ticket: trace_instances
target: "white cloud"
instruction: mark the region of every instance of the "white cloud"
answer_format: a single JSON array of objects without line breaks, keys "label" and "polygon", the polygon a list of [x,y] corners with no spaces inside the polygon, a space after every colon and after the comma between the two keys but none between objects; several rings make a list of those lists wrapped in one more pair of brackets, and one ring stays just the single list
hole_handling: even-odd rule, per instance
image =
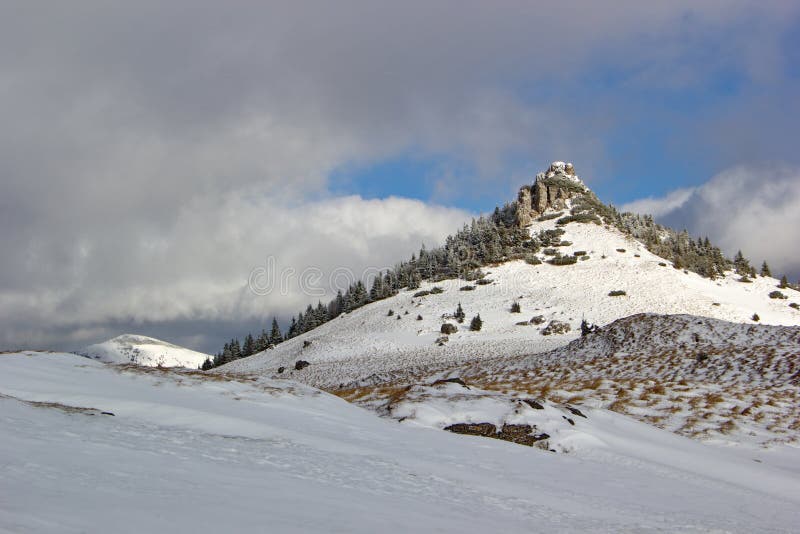
[{"label": "white cloud", "polygon": [[745,255],[758,265],[764,260],[768,261],[774,273],[789,273],[793,279],[800,275],[800,168],[772,165],[755,167],[737,167],[721,172],[700,187],[675,191],[660,199],[649,198],[625,204],[622,209],[642,213],[649,213],[668,226],[679,229],[687,228],[694,235],[707,236],[727,253],[732,254],[741,249]]},{"label": "white cloud", "polygon": [[[330,297],[330,275],[340,268],[356,276],[390,267],[418,250],[421,244],[436,245],[471,216],[464,211],[401,198],[368,200],[354,195],[288,205],[271,197],[247,195],[237,191],[218,199],[211,198],[197,199],[179,208],[169,225],[144,229],[138,226],[128,239],[106,239],[102,236],[86,236],[79,252],[58,276],[40,278],[34,286],[0,293],[0,322],[5,326],[0,343],[15,344],[20,339],[37,347],[60,341],[76,344],[97,339],[99,333],[115,333],[101,325],[110,325],[179,321],[245,321],[295,313],[316,297],[300,286],[300,274],[312,267],[323,276],[311,288],[324,291],[323,301]],[[248,289],[248,278],[252,270],[266,265],[268,256],[275,259],[276,277],[289,276],[286,291],[279,284],[267,295],[257,295]],[[52,250],[30,261],[47,262]]]},{"label": "white cloud", "polygon": [[658,217],[673,211],[684,205],[695,192],[695,188],[676,189],[664,197],[660,198],[649,197],[630,202],[621,206],[619,210],[636,213],[649,214]]}]

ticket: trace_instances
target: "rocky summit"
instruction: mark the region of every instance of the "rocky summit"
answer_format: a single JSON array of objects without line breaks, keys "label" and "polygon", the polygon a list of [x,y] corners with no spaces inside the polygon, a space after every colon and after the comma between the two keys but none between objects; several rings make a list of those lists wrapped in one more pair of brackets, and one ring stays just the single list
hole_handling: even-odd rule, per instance
[{"label": "rocky summit", "polygon": [[551,163],[547,171],[538,173],[532,185],[525,185],[520,188],[517,201],[517,222],[520,227],[525,227],[531,224],[535,218],[544,214],[548,209],[557,210],[563,210],[567,208],[566,201],[589,192],[589,190],[576,174],[573,164],[558,161]]}]

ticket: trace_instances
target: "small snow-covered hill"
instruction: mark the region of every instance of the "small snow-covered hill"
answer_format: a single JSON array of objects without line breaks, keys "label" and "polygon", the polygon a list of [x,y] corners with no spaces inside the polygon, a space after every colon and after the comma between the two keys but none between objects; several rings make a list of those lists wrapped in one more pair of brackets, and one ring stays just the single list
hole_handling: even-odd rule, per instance
[{"label": "small snow-covered hill", "polygon": [[[223,366],[222,371],[276,374],[280,366],[293,378],[322,387],[334,388],[394,371],[462,363],[501,356],[518,356],[534,354],[560,347],[579,337],[582,318],[601,326],[638,313],[681,314],[720,319],[743,324],[755,324],[754,313],[760,318],[759,324],[800,325],[800,312],[789,304],[800,302],[800,292],[784,288],[787,299],[769,298],[780,282],[774,278],[758,276],[748,283],[732,272],[714,280],[676,268],[647,250],[644,245],[610,226],[572,222],[564,226],[559,254],[584,258],[571,265],[551,265],[545,252],[537,255],[544,263],[533,265],[519,260],[485,268],[487,286],[456,279],[424,284],[419,290],[403,291],[396,296],[367,305],[264,352]],[[556,220],[532,221],[530,234],[556,229]],[[439,344],[440,328],[445,321],[457,326],[458,331]],[[552,321],[568,324],[569,332],[546,334]],[[469,331],[470,318],[479,313],[484,323],[480,332]],[[460,302],[467,320],[460,325],[451,317]],[[296,360],[308,361],[311,365],[300,371],[293,370]],[[430,291],[438,286],[443,292],[414,297],[421,290]],[[521,313],[511,313],[512,303],[520,304]]]},{"label": "small snow-covered hill", "polygon": [[88,346],[76,353],[80,355],[107,363],[131,363],[145,366],[162,367],[183,367],[196,369],[211,356],[153,338],[139,335],[124,334],[104,342]]},{"label": "small snow-covered hill", "polygon": [[[600,408],[581,409],[584,418],[551,404],[516,408],[511,396],[469,389],[451,383],[413,391],[395,406],[404,423],[384,419],[336,397],[292,381],[134,366],[111,366],[70,354],[25,353],[0,354],[0,532],[251,532],[431,532],[790,532],[800,523],[800,487],[796,447],[756,451],[708,446]],[[552,433],[551,444],[565,455],[485,437],[464,436],[432,429],[457,422],[488,422],[512,433],[527,425],[538,425]],[[466,421],[465,411],[477,419]]]}]

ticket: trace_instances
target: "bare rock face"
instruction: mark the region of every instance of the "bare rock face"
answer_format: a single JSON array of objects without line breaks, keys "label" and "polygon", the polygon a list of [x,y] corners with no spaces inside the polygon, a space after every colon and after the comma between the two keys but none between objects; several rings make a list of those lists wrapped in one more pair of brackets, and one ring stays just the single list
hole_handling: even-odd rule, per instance
[{"label": "bare rock face", "polygon": [[576,174],[573,163],[553,162],[545,172],[537,174],[533,186],[523,186],[519,191],[517,203],[517,222],[520,227],[525,227],[532,223],[535,218],[543,214],[549,209],[558,211],[567,208],[567,200],[588,192],[587,188]]}]

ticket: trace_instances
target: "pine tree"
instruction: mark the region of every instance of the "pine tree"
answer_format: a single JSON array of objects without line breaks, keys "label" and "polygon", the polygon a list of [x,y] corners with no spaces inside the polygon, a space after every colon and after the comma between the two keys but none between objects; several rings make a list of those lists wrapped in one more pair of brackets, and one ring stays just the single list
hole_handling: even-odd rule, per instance
[{"label": "pine tree", "polygon": [[465,313],[460,302],[459,302],[456,310],[454,314],[454,318],[456,319],[458,323],[463,323],[465,319]]},{"label": "pine tree", "polygon": [[255,341],[252,335],[249,332],[245,339],[241,351],[241,357],[247,357],[253,355],[255,352]]},{"label": "pine tree", "polygon": [[771,277],[772,275],[768,265],[766,261],[764,261],[761,267],[761,269],[760,273],[762,277]]},{"label": "pine tree", "polygon": [[470,325],[470,330],[475,331],[480,331],[482,327],[483,322],[482,321],[479,314],[472,318]]},{"label": "pine tree", "polygon": [[778,287],[782,289],[784,289],[788,287],[788,280],[786,275],[783,275],[781,278],[780,283]]},{"label": "pine tree", "polygon": [[521,307],[520,302],[516,301],[514,302],[513,302],[510,309],[511,313],[521,313]]},{"label": "pine tree", "polygon": [[273,318],[271,330],[269,337],[269,342],[273,345],[277,345],[283,341],[283,337],[278,324],[276,318]]},{"label": "pine tree", "polygon": [[201,370],[205,371],[209,370],[214,367],[214,364],[210,358],[207,358],[203,363],[201,366]]}]

